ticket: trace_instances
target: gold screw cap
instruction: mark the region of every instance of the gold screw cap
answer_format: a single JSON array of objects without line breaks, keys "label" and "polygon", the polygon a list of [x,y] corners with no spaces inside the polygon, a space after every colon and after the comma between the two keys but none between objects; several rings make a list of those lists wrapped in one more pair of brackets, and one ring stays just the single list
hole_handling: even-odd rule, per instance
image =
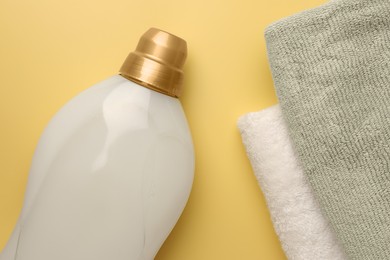
[{"label": "gold screw cap", "polygon": [[187,55],[187,46],[186,41],[176,36],[164,31],[155,28],[151,28],[141,37],[135,51],[130,53],[124,62],[119,72],[124,77],[141,85],[159,92],[175,97],[179,97],[181,93],[181,88],[183,80],[183,73],[182,69]]}]

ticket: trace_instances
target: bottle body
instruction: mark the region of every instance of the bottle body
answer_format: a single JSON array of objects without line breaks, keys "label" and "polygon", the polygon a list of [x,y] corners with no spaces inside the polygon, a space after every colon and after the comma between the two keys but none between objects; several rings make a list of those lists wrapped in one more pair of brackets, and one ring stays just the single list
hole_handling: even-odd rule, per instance
[{"label": "bottle body", "polygon": [[48,125],[39,142],[33,161],[23,209],[10,245],[11,251],[15,248],[15,259],[22,260],[117,259],[152,259],[177,221],[186,203],[191,189],[194,169],[194,156],[191,136],[179,100],[138,85],[120,76],[114,76],[81,93],[61,109]]}]

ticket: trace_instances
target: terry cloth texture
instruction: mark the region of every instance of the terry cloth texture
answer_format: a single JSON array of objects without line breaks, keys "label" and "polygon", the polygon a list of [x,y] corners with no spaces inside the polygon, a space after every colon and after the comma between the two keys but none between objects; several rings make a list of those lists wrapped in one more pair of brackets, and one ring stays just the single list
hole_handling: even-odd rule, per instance
[{"label": "terry cloth texture", "polygon": [[293,145],[303,169],[320,203],[348,256],[352,259],[390,259],[390,0],[334,0],[320,7],[298,14],[275,23],[268,27],[265,32],[269,60],[278,97]]},{"label": "terry cloth texture", "polygon": [[275,230],[277,234],[288,259],[293,260],[341,260],[346,258],[328,222],[321,213],[320,208],[314,197],[312,192],[293,151],[279,104],[258,112],[246,114],[239,119],[238,125],[246,151],[259,184],[265,196]]}]

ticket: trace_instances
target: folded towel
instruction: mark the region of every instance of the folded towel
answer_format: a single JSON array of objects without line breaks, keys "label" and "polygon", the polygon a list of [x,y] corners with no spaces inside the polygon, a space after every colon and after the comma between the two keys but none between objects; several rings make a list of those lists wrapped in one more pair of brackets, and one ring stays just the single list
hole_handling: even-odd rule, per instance
[{"label": "folded towel", "polygon": [[274,81],[282,111],[294,149],[320,204],[350,259],[390,259],[390,253],[390,12],[390,0],[333,0],[322,6],[293,16],[272,24],[266,31],[266,39],[270,64]]},{"label": "folded towel", "polygon": [[300,166],[297,161],[288,136],[279,105],[275,105],[262,111],[244,115],[239,119],[238,124],[247,153],[259,184],[265,196],[276,232],[288,259],[297,260],[340,260],[346,258],[327,221],[323,216]]}]

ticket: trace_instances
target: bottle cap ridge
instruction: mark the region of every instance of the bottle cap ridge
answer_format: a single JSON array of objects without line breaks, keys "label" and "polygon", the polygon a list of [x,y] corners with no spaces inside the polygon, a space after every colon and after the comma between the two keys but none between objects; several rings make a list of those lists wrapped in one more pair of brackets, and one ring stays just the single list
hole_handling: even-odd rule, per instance
[{"label": "bottle cap ridge", "polygon": [[175,97],[179,97],[181,93],[181,89],[183,80],[183,71],[182,71],[187,54],[187,46],[186,41],[176,36],[164,31],[155,28],[151,28],[143,34],[139,41],[135,51],[129,54],[119,71],[122,76],[141,85],[162,93]]}]

